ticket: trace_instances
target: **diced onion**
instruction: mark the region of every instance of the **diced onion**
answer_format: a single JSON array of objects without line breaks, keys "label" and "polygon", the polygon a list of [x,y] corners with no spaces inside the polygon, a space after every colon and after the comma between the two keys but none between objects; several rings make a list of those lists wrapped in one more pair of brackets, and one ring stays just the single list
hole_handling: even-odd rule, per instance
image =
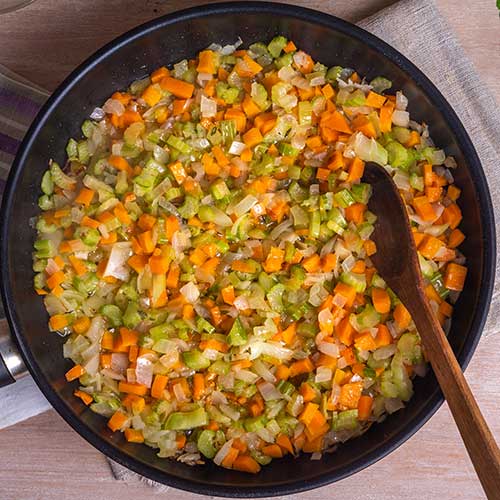
[{"label": "diced onion", "polygon": [[233,439],[230,439],[221,447],[213,459],[213,460],[215,464],[220,466],[232,447]]},{"label": "diced onion", "polygon": [[121,374],[125,373],[129,363],[128,355],[125,353],[111,353],[111,363],[110,368],[115,372]]},{"label": "diced onion", "polygon": [[317,383],[329,382],[331,380],[332,376],[332,372],[331,368],[325,366],[321,366],[319,367],[318,367],[316,372],[315,381]]},{"label": "diced onion", "polygon": [[339,349],[337,345],[333,343],[329,342],[320,342],[318,345],[318,350],[323,353],[331,357],[336,358],[339,356]]},{"label": "diced onion", "polygon": [[248,370],[240,369],[242,370],[237,370],[235,373],[235,378],[249,384],[253,384],[259,377],[259,376],[252,372]]},{"label": "diced onion", "polygon": [[404,127],[408,127],[409,125],[410,118],[409,117],[409,113],[405,111],[397,110],[395,110],[392,115],[392,123],[397,126]]},{"label": "diced onion", "polygon": [[200,292],[198,288],[194,283],[190,282],[189,282],[179,289],[180,292],[183,296],[189,303],[194,304],[198,299],[200,295]]},{"label": "diced onion", "polygon": [[235,155],[239,155],[246,149],[246,145],[244,143],[237,141],[233,141],[228,151],[231,154]]},{"label": "diced onion", "polygon": [[230,406],[226,404],[220,404],[219,407],[222,412],[230,418],[235,421],[239,420],[240,416],[240,413],[236,410]]},{"label": "diced onion", "polygon": [[214,117],[217,113],[217,104],[215,100],[208,98],[203,95],[201,96],[200,109],[203,117],[206,118]]},{"label": "diced onion", "polygon": [[[144,356],[138,356],[136,363],[136,368],[135,370],[137,383],[147,386],[148,388],[151,387],[153,376],[153,363],[148,357]],[[180,385],[179,383],[175,385]]]},{"label": "diced onion", "polygon": [[112,276],[123,281],[127,281],[129,277],[129,267],[126,265],[127,261],[132,254],[132,244],[129,242],[118,242],[113,244],[111,251],[103,276]]},{"label": "diced onion", "polygon": [[272,383],[268,382],[263,382],[257,385],[258,389],[262,396],[265,401],[277,400],[282,398],[282,394],[280,392]]}]

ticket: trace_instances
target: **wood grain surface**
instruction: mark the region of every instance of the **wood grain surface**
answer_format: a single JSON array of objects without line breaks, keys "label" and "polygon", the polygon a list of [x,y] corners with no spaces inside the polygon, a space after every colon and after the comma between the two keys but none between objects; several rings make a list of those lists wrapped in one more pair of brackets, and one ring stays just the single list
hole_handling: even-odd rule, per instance
[{"label": "wood grain surface", "polygon": [[[157,16],[181,8],[204,3],[191,0],[36,0],[33,4],[19,11],[0,16],[0,63],[51,91],[78,64],[99,47],[128,29]],[[44,499],[57,500],[104,499],[108,500],[151,499],[165,496],[146,485],[134,482],[125,483],[114,480],[105,458],[78,435],[52,410],[0,432],[0,500]],[[443,405],[434,417],[412,438],[392,454],[365,470],[336,484],[295,496],[303,500],[341,499],[376,500],[414,500],[476,499],[485,498],[447,407]],[[435,0],[486,83],[500,102],[500,21],[494,0]],[[500,377],[500,335],[493,335],[482,339],[465,375],[495,436],[500,439],[500,419],[498,405],[498,381]],[[322,10],[354,22],[390,4],[392,0],[294,0],[294,3]],[[200,497],[175,490],[167,492],[169,500],[195,500]]]}]

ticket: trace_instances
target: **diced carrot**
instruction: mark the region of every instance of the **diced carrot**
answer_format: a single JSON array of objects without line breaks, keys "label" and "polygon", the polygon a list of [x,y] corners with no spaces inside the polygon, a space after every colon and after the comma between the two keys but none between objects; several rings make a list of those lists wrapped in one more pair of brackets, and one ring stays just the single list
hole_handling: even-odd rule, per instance
[{"label": "diced carrot", "polygon": [[371,414],[372,407],[373,403],[373,397],[366,395],[362,395],[359,400],[358,405],[358,419],[361,420],[367,420]]},{"label": "diced carrot", "polygon": [[290,40],[287,43],[283,49],[285,53],[288,53],[293,52],[297,50],[297,48],[294,43],[294,42]]},{"label": "diced carrot", "polygon": [[130,165],[126,159],[121,156],[113,155],[111,155],[108,159],[108,163],[118,170],[128,172],[126,173],[130,175],[132,173],[132,169]]},{"label": "diced carrot", "polygon": [[461,265],[452,262],[447,265],[444,280],[444,286],[450,290],[459,291],[463,290],[465,280],[467,272],[467,268]]},{"label": "diced carrot", "polygon": [[293,446],[291,442],[289,437],[285,434],[279,434],[276,439],[276,444],[278,444],[284,451],[289,453],[292,454],[294,453]]},{"label": "diced carrot", "polygon": [[451,317],[453,311],[453,307],[448,303],[446,301],[442,301],[439,306],[439,312],[445,316],[446,317]]},{"label": "diced carrot", "polygon": [[85,372],[85,368],[80,365],[80,364],[76,364],[78,365],[73,366],[70,370],[66,372],[65,377],[68,382],[70,382],[82,376]]},{"label": "diced carrot", "polygon": [[198,64],[196,69],[200,73],[204,73],[215,74],[217,71],[215,63],[216,59],[215,53],[210,50],[203,50],[198,55]]},{"label": "diced carrot", "polygon": [[353,343],[353,339],[354,331],[350,323],[348,315],[338,323],[335,327],[335,333],[337,337],[343,344],[348,346]]},{"label": "diced carrot", "polygon": [[433,259],[438,251],[444,246],[443,242],[437,238],[431,235],[426,235],[422,240],[418,247],[420,254],[424,257],[428,259]]},{"label": "diced carrot", "polygon": [[119,383],[118,390],[121,392],[133,394],[140,396],[145,396],[143,395],[147,394],[148,390],[147,386],[141,384],[137,384],[125,382],[123,381],[119,381]]},{"label": "diced carrot", "polygon": [[148,260],[147,256],[141,255],[134,255],[127,260],[127,264],[135,271],[139,274],[143,271],[145,267],[148,262]]},{"label": "diced carrot", "polygon": [[154,378],[154,380],[151,386],[151,397],[155,398],[156,399],[161,399],[163,395],[163,392],[166,387],[168,382],[168,378],[166,375],[156,374]]},{"label": "diced carrot", "polygon": [[230,468],[232,467],[234,462],[238,456],[239,452],[239,450],[233,447],[231,447],[226,455],[222,461],[221,465],[226,468]]},{"label": "diced carrot", "polygon": [[130,363],[134,363],[137,359],[139,350],[139,346],[137,345],[133,345],[129,347],[129,350],[128,355]]},{"label": "diced carrot", "polygon": [[65,273],[61,271],[57,271],[51,275],[47,280],[46,282],[48,287],[52,289],[64,282],[66,279]]},{"label": "diced carrot", "polygon": [[150,78],[153,83],[157,83],[170,74],[168,69],[164,66],[157,69],[151,73]]},{"label": "diced carrot", "polygon": [[152,255],[149,260],[149,264],[152,274],[166,274],[169,268],[170,263],[168,258],[164,257],[160,255]]},{"label": "diced carrot", "polygon": [[137,429],[127,428],[124,432],[125,437],[128,442],[139,443],[143,443],[144,441],[144,437],[142,431]]},{"label": "diced carrot", "polygon": [[367,211],[367,206],[361,203],[354,203],[344,209],[346,219],[351,222],[351,221],[357,224],[361,224],[364,220],[364,216],[366,209]]},{"label": "diced carrot", "polygon": [[457,228],[458,229],[453,229],[450,234],[448,240],[448,247],[452,249],[456,248],[465,240],[465,236],[462,231]]},{"label": "diced carrot", "polygon": [[240,455],[235,458],[232,464],[232,468],[239,471],[251,473],[255,474],[259,472],[261,468],[258,462],[248,455]]},{"label": "diced carrot", "polygon": [[72,255],[71,254],[68,258],[77,275],[81,276],[87,273],[87,268],[83,261]]},{"label": "diced carrot", "polygon": [[462,219],[462,213],[460,209],[456,203],[452,203],[443,210],[442,216],[444,223],[449,224],[450,228],[453,229],[457,228],[460,223]]},{"label": "diced carrot", "polygon": [[74,201],[78,203],[82,204],[88,207],[91,204],[95,194],[95,191],[92,190],[87,188],[82,188],[77,196]]},{"label": "diced carrot", "polygon": [[438,186],[426,186],[425,189],[425,194],[427,198],[430,203],[434,203],[438,201],[441,197],[443,190],[444,189]]},{"label": "diced carrot", "polygon": [[323,257],[323,262],[322,271],[326,273],[332,272],[336,267],[337,265],[337,255],[333,253],[329,253]]},{"label": "diced carrot", "polygon": [[459,197],[461,193],[461,190],[454,185],[450,185],[447,189],[447,195],[452,201],[456,201]]},{"label": "diced carrot", "polygon": [[257,127],[254,127],[250,129],[244,134],[243,135],[243,141],[247,146],[247,147],[251,148],[262,142],[263,137],[260,131]]},{"label": "diced carrot", "polygon": [[168,91],[178,98],[189,99],[192,95],[194,91],[194,85],[184,81],[173,78],[169,76],[165,76],[159,81],[160,85],[163,89]]},{"label": "diced carrot", "polygon": [[150,254],[154,252],[155,246],[153,242],[153,235],[151,230],[149,230],[144,232],[137,235],[137,238],[143,250],[146,254]]},{"label": "diced carrot", "polygon": [[377,248],[375,242],[371,240],[367,240],[364,242],[364,246],[367,256],[369,256],[373,255],[377,252]]},{"label": "diced carrot", "polygon": [[369,91],[365,101],[365,105],[368,106],[376,108],[381,108],[384,104],[385,103],[387,98],[384,96],[377,93],[373,91]]},{"label": "diced carrot", "polygon": [[63,314],[56,314],[52,316],[51,316],[49,320],[50,328],[53,330],[59,330],[65,327],[69,324],[69,320],[67,315]]},{"label": "diced carrot", "polygon": [[342,282],[338,282],[334,289],[334,293],[342,295],[346,300],[346,306],[350,308],[353,304],[356,297],[356,291],[353,287]]},{"label": "diced carrot", "polygon": [[290,377],[294,377],[300,374],[307,373],[313,371],[314,365],[310,359],[311,358],[304,358],[304,359],[296,361],[290,365]]},{"label": "diced carrot", "polygon": [[354,383],[348,383],[341,386],[341,390],[339,398],[339,406],[349,409],[354,409],[358,407],[359,400],[362,392],[363,386],[362,382],[356,382]]},{"label": "diced carrot", "polygon": [[303,398],[305,403],[312,401],[317,398],[317,394],[315,390],[306,382],[305,382],[301,384],[299,391]]},{"label": "diced carrot", "polygon": [[374,287],[372,290],[372,297],[373,305],[376,311],[382,314],[388,313],[390,310],[391,302],[390,297],[388,293],[385,289]]},{"label": "diced carrot", "polygon": [[179,280],[180,274],[180,270],[179,266],[175,263],[172,263],[170,266],[166,281],[166,287],[172,289],[174,289],[178,287]]},{"label": "diced carrot", "polygon": [[380,131],[383,133],[391,131],[392,127],[392,117],[394,110],[394,104],[391,102],[384,104],[380,109],[379,115],[380,121]]},{"label": "diced carrot", "polygon": [[84,404],[88,406],[93,401],[93,397],[89,394],[83,391],[79,390],[75,390],[74,393],[75,396],[80,398],[83,402]]},{"label": "diced carrot", "polygon": [[128,419],[127,415],[125,415],[122,411],[118,410],[117,410],[109,420],[107,424],[110,429],[114,432],[121,429],[127,423]]},{"label": "diced carrot", "polygon": [[255,61],[246,54],[244,54],[242,59],[238,60],[235,66],[235,70],[240,77],[249,78],[254,76],[262,70],[262,66]]},{"label": "diced carrot", "polygon": [[147,105],[151,107],[155,105],[160,101],[162,97],[162,93],[158,85],[153,84],[146,87],[146,88],[141,95],[141,98],[145,101]]},{"label": "diced carrot", "polygon": [[290,374],[290,370],[286,365],[280,364],[276,369],[275,375],[278,380],[286,380],[289,378]]},{"label": "diced carrot", "polygon": [[175,179],[179,185],[183,184],[187,177],[187,173],[182,164],[180,161],[175,161],[169,165],[169,168],[174,176]]},{"label": "diced carrot", "polygon": [[306,271],[310,273],[314,273],[319,271],[321,266],[321,260],[318,254],[312,254],[312,255],[306,258],[302,261],[302,265]]},{"label": "diced carrot", "polygon": [[310,442],[314,441],[327,433],[330,427],[327,423],[325,418],[322,412],[318,410],[315,413],[308,426],[306,426],[305,433],[308,440]]},{"label": "diced carrot", "polygon": [[355,335],[354,344],[356,349],[366,351],[374,351],[377,347],[375,340],[369,331]]},{"label": "diced carrot", "polygon": [[114,337],[112,333],[110,331],[106,330],[101,338],[101,347],[102,349],[113,350],[114,346]]},{"label": "diced carrot", "polygon": [[432,221],[436,218],[436,214],[432,206],[426,196],[420,196],[413,199],[412,203],[418,215],[425,221]]},{"label": "diced carrot", "polygon": [[281,448],[278,444],[271,444],[264,446],[261,450],[261,452],[270,457],[275,458],[280,458],[283,456],[283,452]]},{"label": "diced carrot", "polygon": [[241,133],[245,130],[246,126],[246,116],[244,112],[235,108],[229,108],[224,115],[224,119],[228,120],[232,120],[235,122],[237,131]]},{"label": "diced carrot", "polygon": [[308,426],[314,417],[316,413],[319,409],[319,405],[314,403],[308,402],[301,413],[298,418],[300,422],[301,422],[305,425]]},{"label": "diced carrot", "polygon": [[285,343],[289,345],[291,345],[294,341],[296,337],[297,325],[297,323],[291,323],[282,333],[282,338]]},{"label": "diced carrot", "polygon": [[398,325],[402,330],[408,327],[411,321],[411,317],[408,311],[404,305],[400,303],[395,308],[393,314],[395,320]]},{"label": "diced carrot", "polygon": [[381,323],[378,327],[377,334],[375,338],[376,348],[388,345],[392,343],[393,341],[392,336],[387,326]]},{"label": "diced carrot", "polygon": [[139,333],[133,330],[123,327],[121,327],[119,331],[122,342],[122,345],[125,346],[137,345],[139,338]]},{"label": "diced carrot", "polygon": [[73,322],[72,327],[75,332],[79,334],[83,334],[84,333],[89,329],[90,325],[90,321],[88,317],[87,316],[83,316],[77,320]]}]

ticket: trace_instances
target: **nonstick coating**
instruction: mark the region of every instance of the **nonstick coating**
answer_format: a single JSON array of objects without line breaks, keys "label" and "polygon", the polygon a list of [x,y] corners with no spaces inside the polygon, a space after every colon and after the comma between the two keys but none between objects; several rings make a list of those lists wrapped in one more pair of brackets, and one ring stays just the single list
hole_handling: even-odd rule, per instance
[{"label": "nonstick coating", "polygon": [[33,293],[31,255],[35,232],[28,221],[38,213],[37,203],[40,181],[49,159],[64,163],[64,148],[69,137],[79,135],[79,124],[116,89],[125,89],[130,82],[145,75],[161,65],[169,65],[183,58],[190,57],[213,42],[224,44],[233,42],[240,36],[246,46],[256,41],[269,40],[277,34],[283,34],[322,63],[352,67],[369,79],[381,74],[393,80],[393,89],[402,89],[409,99],[412,118],[430,123],[431,134],[438,144],[456,157],[459,166],[454,177],[463,192],[459,203],[465,215],[462,229],[467,237],[462,249],[467,257],[469,272],[465,289],[455,310],[450,340],[461,364],[465,368],[477,344],[489,305],[494,277],[495,240],[492,207],[481,165],[468,137],[453,111],[438,91],[421,72],[399,53],[377,38],[346,22],[330,16],[298,7],[257,2],[203,6],[160,18],[129,32],[103,48],[73,72],[51,97],[38,116],[23,142],[10,175],[2,209],[1,248],[2,293],[9,322],[29,369],[46,397],[71,426],[97,448],[118,462],[154,480],[179,488],[209,495],[241,497],[282,495],[318,487],[350,475],[383,457],[410,437],[436,410],[443,401],[433,374],[416,380],[414,396],[406,408],[392,415],[360,437],[342,446],[319,461],[311,461],[308,456],[275,460],[257,475],[249,475],[216,467],[213,463],[191,467],[173,461],[157,458],[154,450],[145,446],[126,443],[120,433],[113,434],[106,426],[105,419],[93,413],[72,395],[76,383],[67,384],[63,376],[72,364],[62,358],[63,339],[47,330],[47,316],[41,300]]}]

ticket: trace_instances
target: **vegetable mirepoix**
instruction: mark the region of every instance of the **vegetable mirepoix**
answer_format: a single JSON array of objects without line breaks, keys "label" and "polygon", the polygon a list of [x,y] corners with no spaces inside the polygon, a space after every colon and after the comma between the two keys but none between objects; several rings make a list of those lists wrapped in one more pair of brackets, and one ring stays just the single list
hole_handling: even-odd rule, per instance
[{"label": "vegetable mirepoix", "polygon": [[158,455],[193,464],[209,459],[224,467],[254,474],[273,459],[305,451],[316,457],[339,441],[346,441],[405,405],[413,393],[412,378],[425,370],[420,339],[408,311],[377,273],[369,257],[377,251],[371,236],[376,216],[367,209],[372,187],[361,182],[365,161],[377,161],[392,174],[408,209],[430,302],[442,325],[449,324],[454,300],[466,284],[465,259],[458,249],[465,237],[460,228],[459,190],[453,183],[454,160],[435,147],[425,126],[411,121],[403,93],[386,94],[393,84],[381,76],[367,84],[353,69],[323,66],[281,35],[267,43],[255,43],[245,50],[212,45],[192,59],[159,69],[124,91],[117,91],[82,124],[82,138],[69,140],[64,168],[52,161],[41,181],[42,194],[34,250],[35,290],[44,297],[51,330],[67,336],[63,355],[75,362],[65,378],[79,382],[74,394],[93,410],[107,418],[110,430],[123,432],[126,440],[158,448]]}]

